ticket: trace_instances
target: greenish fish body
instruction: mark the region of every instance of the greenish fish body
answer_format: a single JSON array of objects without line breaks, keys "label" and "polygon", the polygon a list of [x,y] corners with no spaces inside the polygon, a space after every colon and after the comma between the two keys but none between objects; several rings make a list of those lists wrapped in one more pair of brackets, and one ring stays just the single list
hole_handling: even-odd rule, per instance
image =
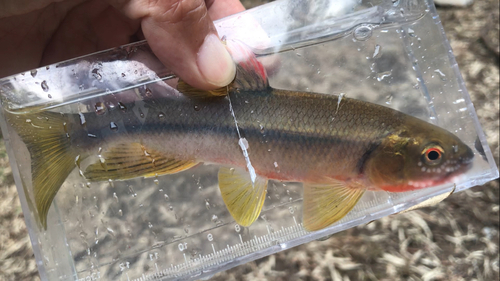
[{"label": "greenish fish body", "polygon": [[[180,92],[134,103],[121,103],[98,114],[91,112],[76,114],[45,112],[22,114],[9,113],[6,118],[26,144],[31,154],[35,203],[41,223],[45,228],[47,212],[55,195],[69,173],[78,166],[88,181],[122,180],[138,177],[148,177],[184,171],[200,163],[220,164],[219,185],[226,206],[237,223],[247,226],[257,219],[263,205],[268,180],[304,182],[304,226],[311,231],[323,228],[339,220],[351,210],[366,190],[381,190],[399,192],[424,188],[448,182],[469,169],[474,155],[471,149],[454,135],[436,126],[389,108],[366,102],[333,95],[287,91],[270,88],[264,73],[241,63],[235,82],[227,88],[211,92],[196,90],[181,82],[178,87]],[[99,161],[86,167],[80,167],[81,160],[93,155],[98,155]]]}]

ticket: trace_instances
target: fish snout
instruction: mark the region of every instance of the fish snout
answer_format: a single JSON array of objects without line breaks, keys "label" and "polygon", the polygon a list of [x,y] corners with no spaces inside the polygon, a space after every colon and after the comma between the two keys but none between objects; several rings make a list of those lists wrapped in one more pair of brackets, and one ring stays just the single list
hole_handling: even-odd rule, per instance
[{"label": "fish snout", "polygon": [[458,158],[459,162],[463,165],[471,165],[474,159],[475,154],[474,152],[469,146],[465,145],[462,147],[464,147],[462,153],[459,154]]}]

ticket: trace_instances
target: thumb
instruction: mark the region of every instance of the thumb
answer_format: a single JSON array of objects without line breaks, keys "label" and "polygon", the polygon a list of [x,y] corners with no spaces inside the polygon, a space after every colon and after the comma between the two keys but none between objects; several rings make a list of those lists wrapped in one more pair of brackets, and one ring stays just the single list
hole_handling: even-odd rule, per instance
[{"label": "thumb", "polygon": [[153,51],[164,64],[169,67],[182,79],[193,87],[209,90],[225,86],[231,82],[235,75],[235,65],[227,50],[220,40],[203,0],[158,0],[154,6],[150,6],[148,15],[144,17],[141,24],[144,35]]}]

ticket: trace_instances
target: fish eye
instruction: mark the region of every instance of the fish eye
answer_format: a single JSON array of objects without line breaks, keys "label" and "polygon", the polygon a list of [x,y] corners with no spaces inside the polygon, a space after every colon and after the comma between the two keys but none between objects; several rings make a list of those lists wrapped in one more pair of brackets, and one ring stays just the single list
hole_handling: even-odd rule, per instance
[{"label": "fish eye", "polygon": [[436,145],[432,145],[432,146],[425,148],[422,154],[423,161],[427,164],[430,165],[436,165],[440,163],[443,157],[444,151],[441,147]]}]

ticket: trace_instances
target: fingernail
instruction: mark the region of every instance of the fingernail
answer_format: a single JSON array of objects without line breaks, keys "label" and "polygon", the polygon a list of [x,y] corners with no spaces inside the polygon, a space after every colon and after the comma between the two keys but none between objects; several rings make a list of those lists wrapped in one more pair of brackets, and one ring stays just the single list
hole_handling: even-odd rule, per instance
[{"label": "fingernail", "polygon": [[222,87],[228,85],[234,78],[236,70],[235,65],[230,55],[218,37],[214,34],[209,34],[205,39],[198,53],[197,61],[198,67],[201,73],[207,81],[209,83],[217,87]]}]

